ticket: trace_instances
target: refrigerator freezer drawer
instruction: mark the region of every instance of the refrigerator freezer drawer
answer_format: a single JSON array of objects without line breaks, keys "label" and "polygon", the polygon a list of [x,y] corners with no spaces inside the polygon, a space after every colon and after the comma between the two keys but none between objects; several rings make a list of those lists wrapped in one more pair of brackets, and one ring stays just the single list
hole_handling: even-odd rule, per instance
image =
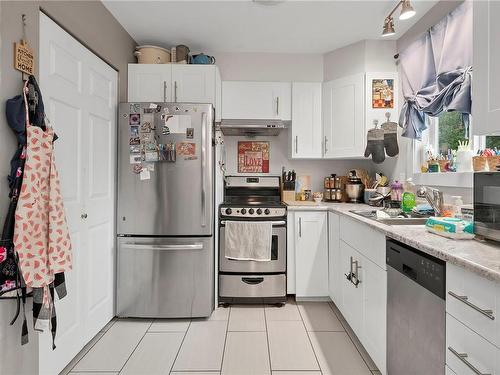
[{"label": "refrigerator freezer drawer", "polygon": [[122,317],[174,318],[207,317],[212,313],[214,302],[214,260],[213,237],[187,238],[148,238],[118,237],[117,316]]},{"label": "refrigerator freezer drawer", "polygon": [[286,295],[286,279],[285,274],[271,275],[255,274],[257,275],[219,275],[219,295],[222,297],[243,298],[252,297],[264,298],[273,297],[282,297]]}]

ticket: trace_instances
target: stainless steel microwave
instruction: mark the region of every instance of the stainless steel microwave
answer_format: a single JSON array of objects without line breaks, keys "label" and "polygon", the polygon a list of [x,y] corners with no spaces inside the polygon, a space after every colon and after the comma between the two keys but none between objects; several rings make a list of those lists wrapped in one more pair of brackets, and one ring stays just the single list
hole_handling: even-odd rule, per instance
[{"label": "stainless steel microwave", "polygon": [[486,238],[500,242],[500,172],[480,172],[474,174],[474,229],[475,233]]}]

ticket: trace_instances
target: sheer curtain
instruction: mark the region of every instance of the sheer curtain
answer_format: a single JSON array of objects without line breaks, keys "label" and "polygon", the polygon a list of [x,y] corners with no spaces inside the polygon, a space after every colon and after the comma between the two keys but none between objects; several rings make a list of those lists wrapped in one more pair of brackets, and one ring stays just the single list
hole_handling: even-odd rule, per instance
[{"label": "sheer curtain", "polygon": [[399,124],[403,129],[403,136],[421,140],[422,133],[426,128],[425,114],[436,116],[445,111],[457,111],[462,113],[465,126],[468,132],[469,118],[471,111],[472,52],[472,1],[465,1],[438,23],[426,32],[404,51],[400,53],[400,73],[404,102],[400,115]]}]

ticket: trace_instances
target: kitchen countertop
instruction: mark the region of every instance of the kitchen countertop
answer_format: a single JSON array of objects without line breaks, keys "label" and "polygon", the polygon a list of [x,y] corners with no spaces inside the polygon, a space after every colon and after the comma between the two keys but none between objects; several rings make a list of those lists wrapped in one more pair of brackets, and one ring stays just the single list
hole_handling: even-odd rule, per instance
[{"label": "kitchen countertop", "polygon": [[324,211],[331,211],[351,218],[364,223],[384,233],[386,236],[411,246],[433,256],[476,273],[488,279],[500,282],[500,245],[490,241],[470,240],[453,240],[428,232],[422,225],[398,225],[392,226],[354,214],[349,210],[367,210],[375,208],[365,204],[317,202],[299,202],[286,202],[290,211],[309,211],[313,210]]}]

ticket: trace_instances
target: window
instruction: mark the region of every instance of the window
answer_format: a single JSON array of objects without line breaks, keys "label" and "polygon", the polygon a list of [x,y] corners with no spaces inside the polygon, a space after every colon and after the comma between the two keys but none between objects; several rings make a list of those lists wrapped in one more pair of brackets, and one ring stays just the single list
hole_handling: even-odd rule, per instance
[{"label": "window", "polygon": [[[423,173],[422,167],[426,164],[430,151],[434,157],[441,156],[448,157],[449,151],[457,150],[458,146],[461,142],[468,141],[474,154],[486,148],[496,149],[500,149],[500,136],[471,136],[468,140],[465,136],[465,128],[461,113],[457,112],[444,112],[436,117],[426,116],[428,129],[423,132],[422,141],[414,141],[414,158],[413,164],[414,178],[415,182],[425,184],[447,186],[472,186],[472,173]],[[468,133],[472,133],[472,118],[470,128]]]},{"label": "window", "polygon": [[465,126],[463,122],[462,114],[458,112],[444,112],[438,116],[436,124],[437,128],[436,150],[438,154],[447,155],[449,150],[457,150],[460,143],[470,140],[465,137]]}]

